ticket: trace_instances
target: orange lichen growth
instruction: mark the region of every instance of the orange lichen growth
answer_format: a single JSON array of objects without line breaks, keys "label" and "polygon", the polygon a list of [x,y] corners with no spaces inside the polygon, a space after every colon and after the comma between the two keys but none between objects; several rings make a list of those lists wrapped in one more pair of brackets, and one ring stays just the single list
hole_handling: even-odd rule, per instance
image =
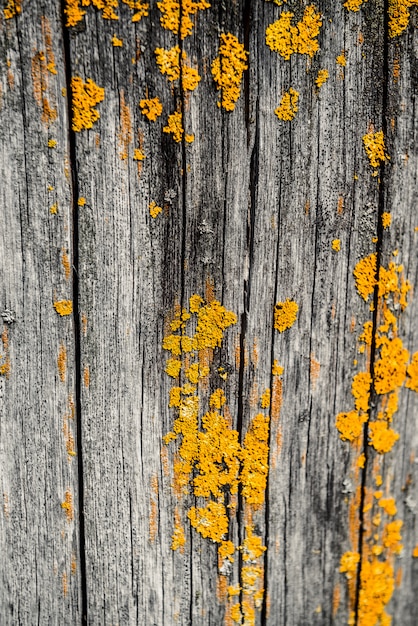
[{"label": "orange lichen growth", "polygon": [[118,38],[116,35],[117,34],[114,34],[111,40],[113,47],[122,47],[123,45],[123,40]]},{"label": "orange lichen growth", "polygon": [[65,572],[63,572],[62,577],[62,581],[63,593],[64,597],[66,597],[68,593],[68,580],[67,573]]},{"label": "orange lichen growth", "polygon": [[7,6],[6,6],[3,11],[5,20],[6,19],[10,19],[21,13],[21,4],[22,0],[8,0]]},{"label": "orange lichen growth", "polygon": [[341,249],[341,240],[339,239],[334,239],[332,242],[331,246],[334,251],[339,252]]},{"label": "orange lichen growth", "polygon": [[185,134],[182,122],[183,117],[181,112],[177,111],[168,116],[168,121],[167,125],[163,127],[163,132],[171,134],[175,142],[179,143],[182,139],[184,134],[184,138],[187,143],[190,143],[194,141],[194,135]]},{"label": "orange lichen growth", "polygon": [[284,302],[280,302],[276,303],[274,311],[274,328],[278,330],[279,332],[283,332],[289,328],[292,327],[296,320],[299,307],[296,302],[288,299]]},{"label": "orange lichen growth", "polygon": [[346,574],[347,579],[350,579],[356,576],[357,571],[360,561],[360,557],[359,553],[355,552],[347,552],[342,555],[340,562],[340,572]]},{"label": "orange lichen growth", "polygon": [[65,496],[65,500],[61,504],[62,509],[66,510],[65,511],[67,521],[69,522],[73,521],[74,517],[73,501],[73,497],[70,491],[66,489]]},{"label": "orange lichen growth", "polygon": [[73,310],[73,304],[71,300],[62,300],[58,301],[54,301],[53,305],[56,311],[60,316],[64,316],[71,315]]},{"label": "orange lichen growth", "polygon": [[369,434],[370,440],[369,445],[372,445],[376,451],[382,454],[389,452],[395,443],[399,439],[399,435],[393,429],[389,427],[386,421],[382,420],[371,422],[369,422]]},{"label": "orange lichen growth", "polygon": [[315,79],[315,83],[318,88],[318,89],[322,87],[323,84],[327,81],[329,77],[329,73],[327,69],[322,69],[320,70],[319,70],[316,78]]},{"label": "orange lichen growth", "polygon": [[315,389],[317,381],[319,377],[320,373],[320,362],[316,359],[314,354],[312,353],[311,352],[310,359],[310,378],[312,385],[313,389]]},{"label": "orange lichen growth", "polygon": [[149,205],[149,214],[150,212],[151,217],[155,219],[162,211],[162,207],[158,206],[155,201],[152,201]]},{"label": "orange lichen growth", "polygon": [[63,383],[65,381],[67,365],[67,352],[66,347],[62,344],[61,343],[59,350],[57,361],[57,363],[59,374],[60,379]]},{"label": "orange lichen growth", "polygon": [[149,541],[154,544],[158,529],[158,507],[156,501],[151,496],[150,501],[149,527]]},{"label": "orange lichen growth", "polygon": [[398,36],[408,27],[410,16],[409,8],[412,6],[418,6],[418,0],[389,0],[388,13],[389,20],[388,24],[389,28],[389,36],[392,38]]},{"label": "orange lichen growth", "polygon": [[163,109],[163,105],[158,97],[150,99],[142,99],[139,104],[142,114],[147,117],[147,119],[151,121],[155,121],[161,114]]},{"label": "orange lichen growth", "polygon": [[368,415],[354,410],[347,413],[342,412],[337,415],[336,420],[336,427],[340,433],[340,438],[344,441],[353,441],[361,435],[363,431],[363,425],[368,419]]},{"label": "orange lichen growth", "polygon": [[380,624],[383,626],[389,626],[390,622],[390,617],[383,611],[391,598],[394,588],[394,572],[393,567],[389,562],[381,561],[374,557],[371,561],[364,561],[361,568],[358,619],[359,626],[368,626],[372,624]]},{"label": "orange lichen growth", "polygon": [[377,283],[376,274],[377,269],[376,258],[376,253],[373,253],[368,256],[360,260],[356,265],[353,271],[355,279],[357,291],[366,302],[371,294],[372,294]]},{"label": "orange lichen growth", "polygon": [[396,506],[395,499],[393,498],[379,498],[378,504],[384,510],[387,515],[391,516],[395,516],[397,512],[397,508]]},{"label": "orange lichen growth", "polygon": [[80,6],[81,0],[65,0],[64,7],[64,13],[67,19],[66,24],[67,28],[73,26],[81,21],[86,12],[81,9]]},{"label": "orange lichen growth", "polygon": [[408,388],[418,393],[418,352],[416,352],[412,355],[412,359],[410,363],[407,368],[407,374],[408,378],[405,385]]},{"label": "orange lichen growth", "polygon": [[272,375],[274,376],[278,376],[282,375],[284,371],[284,367],[280,365],[279,364],[276,358],[273,362],[272,369]]},{"label": "orange lichen growth", "polygon": [[221,502],[210,501],[206,507],[193,507],[189,510],[188,515],[192,526],[205,538],[209,538],[215,542],[221,542],[228,530],[228,518],[226,514],[226,510],[224,504]]},{"label": "orange lichen growth", "polygon": [[344,210],[344,200],[343,196],[339,196],[338,198],[337,209],[337,213],[340,215],[342,215]]},{"label": "orange lichen growth", "polygon": [[346,60],[345,51],[343,50],[340,55],[336,57],[336,63],[342,67],[345,67],[347,62]]},{"label": "orange lichen growth", "polygon": [[242,558],[244,562],[255,562],[259,557],[263,555],[267,548],[263,544],[261,537],[253,534],[254,527],[250,526],[245,527],[246,535],[242,547]]},{"label": "orange lichen growth", "polygon": [[319,49],[319,45],[317,39],[321,25],[322,25],[321,14],[316,12],[315,6],[311,5],[305,8],[304,14],[302,20],[295,26],[292,25],[293,13],[285,11],[281,13],[279,20],[269,25],[266,30],[266,44],[271,50],[276,52],[288,61],[293,53],[307,54],[311,59]]},{"label": "orange lichen growth", "polygon": [[389,159],[389,157],[386,153],[386,150],[384,140],[384,135],[383,131],[379,131],[375,132],[371,131],[363,136],[363,142],[366,153],[372,167],[377,169],[385,161]]},{"label": "orange lichen growth", "polygon": [[375,363],[375,373],[374,388],[378,394],[385,394],[390,392],[401,386],[406,378],[407,366],[407,362],[409,359],[409,351],[404,348],[401,339],[395,338],[391,340],[387,339],[381,348],[380,354],[381,358]]},{"label": "orange lichen growth", "polygon": [[233,557],[235,550],[235,546],[233,542],[231,541],[222,541],[219,546],[218,549],[218,554],[221,560],[227,559],[231,562],[234,562],[234,557]]},{"label": "orange lichen growth", "polygon": [[83,379],[84,385],[87,389],[89,387],[90,383],[90,372],[89,367],[87,364],[84,368],[83,375]]},{"label": "orange lichen growth", "polygon": [[241,473],[242,491],[242,495],[249,504],[262,505],[264,500],[268,471],[268,460],[269,448],[268,444],[269,434],[269,417],[260,413],[254,417],[250,425],[250,428],[244,438],[244,449],[242,453],[242,469]]},{"label": "orange lichen growth", "polygon": [[[42,103],[42,114],[41,119],[46,125],[50,125],[52,122],[56,120],[58,115],[57,110],[51,107],[47,98],[43,96]],[[56,140],[53,146],[49,145],[51,140],[48,143],[48,147],[55,147],[57,143]]]},{"label": "orange lichen growth", "polygon": [[79,197],[77,203],[80,206],[84,206],[86,203],[86,199],[83,197]]},{"label": "orange lichen growth", "polygon": [[285,121],[289,121],[293,120],[298,110],[298,105],[299,93],[291,87],[288,92],[284,93],[282,97],[279,105],[274,112],[279,119]]},{"label": "orange lichen growth", "polygon": [[417,544],[414,549],[412,555],[414,558],[418,558],[418,544]]},{"label": "orange lichen growth", "polygon": [[[181,76],[182,84],[182,88],[187,91],[194,91],[201,79],[196,69],[191,67],[187,63],[187,56],[185,52],[181,52],[179,46],[175,46],[169,50],[161,48],[155,49],[156,61],[162,74],[167,76],[168,80],[171,81],[178,80]],[[161,108],[160,114],[163,106],[159,104]]]},{"label": "orange lichen growth", "polygon": [[367,0],[347,0],[345,1],[343,6],[349,11],[351,11],[355,12],[359,11],[363,3],[367,2]]},{"label": "orange lichen growth", "polygon": [[123,3],[129,6],[129,8],[136,11],[136,12],[132,17],[131,21],[135,23],[140,21],[144,17],[148,16],[149,12],[149,3],[142,0],[122,0]]},{"label": "orange lichen growth", "polygon": [[93,125],[100,117],[99,112],[93,107],[104,100],[104,89],[95,84],[90,78],[84,83],[81,77],[73,76],[71,80],[73,118],[72,119],[72,130],[78,132],[84,129],[91,129]]},{"label": "orange lichen growth", "polygon": [[11,369],[10,356],[9,345],[8,330],[6,326],[1,335],[2,345],[3,343],[4,356],[0,355],[0,359],[4,359],[4,362],[0,366],[0,374],[9,379]]},{"label": "orange lichen growth", "polygon": [[167,29],[177,34],[180,34],[180,38],[183,39],[192,33],[193,27],[193,22],[190,17],[194,15],[200,10],[204,10],[210,7],[210,3],[205,0],[178,0],[161,0],[156,4],[161,13],[160,22],[163,28]]},{"label": "orange lichen growth", "polygon": [[121,90],[120,95],[120,128],[118,138],[122,148],[122,152],[120,155],[121,160],[127,159],[128,155],[129,144],[132,142],[132,130],[131,115],[129,105],[125,101],[124,92],[125,91]]},{"label": "orange lichen growth", "polygon": [[49,139],[48,142],[48,148],[55,148],[57,144],[57,141],[53,139]]},{"label": "orange lichen growth", "polygon": [[222,107],[226,110],[230,111],[234,110],[236,103],[240,96],[243,73],[248,67],[247,64],[248,53],[235,35],[228,33],[221,33],[218,55],[212,63],[211,70],[217,89],[221,91],[220,99],[217,103],[218,107]]},{"label": "orange lichen growth", "polygon": [[381,217],[382,221],[382,225],[384,229],[388,229],[391,224],[392,218],[391,213],[387,212],[383,212]]},{"label": "orange lichen growth", "polygon": [[142,151],[142,150],[137,148],[135,149],[134,150],[133,157],[132,157],[134,161],[138,161],[138,167],[140,166],[140,162],[144,160],[146,157],[146,156]]},{"label": "orange lichen growth", "polygon": [[266,389],[262,395],[260,400],[260,404],[263,409],[268,408],[270,407],[271,395],[271,391],[270,389]]},{"label": "orange lichen growth", "polygon": [[223,390],[221,389],[216,389],[211,395],[209,401],[209,406],[218,410],[222,408],[226,401],[226,398]]},{"label": "orange lichen growth", "polygon": [[68,281],[71,275],[71,265],[69,259],[69,257],[65,249],[62,250],[62,255],[61,262],[64,269],[65,277]]},{"label": "orange lichen growth", "polygon": [[174,378],[178,378],[182,365],[181,361],[177,359],[168,359],[166,363],[166,365],[165,372],[170,376]]},{"label": "orange lichen growth", "polygon": [[50,214],[55,215],[58,213],[58,203],[54,203],[50,208],[49,210]]},{"label": "orange lichen growth", "polygon": [[360,372],[353,377],[352,386],[352,394],[355,399],[355,407],[357,411],[365,413],[368,411],[369,407],[370,388],[372,381],[369,372]]}]

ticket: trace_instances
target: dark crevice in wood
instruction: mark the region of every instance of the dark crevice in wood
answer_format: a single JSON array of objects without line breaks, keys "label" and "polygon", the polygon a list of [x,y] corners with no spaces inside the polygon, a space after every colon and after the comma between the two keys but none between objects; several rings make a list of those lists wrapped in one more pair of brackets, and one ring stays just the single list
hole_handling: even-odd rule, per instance
[{"label": "dark crevice in wood", "polygon": [[70,33],[65,24],[64,0],[61,0],[61,14],[63,45],[67,98],[69,155],[71,174],[72,200],[72,250],[73,258],[72,269],[74,342],[75,376],[75,398],[77,437],[78,502],[79,518],[79,541],[80,561],[82,624],[88,624],[88,610],[85,537],[84,498],[84,469],[83,446],[83,433],[81,407],[81,382],[82,378],[81,355],[81,335],[79,297],[79,189],[77,166],[75,133],[72,129],[72,109],[71,105],[72,97],[71,81],[72,71]]},{"label": "dark crevice in wood", "polygon": [[[362,474],[359,510],[359,552],[360,558],[356,581],[355,614],[355,624],[359,624],[359,604],[361,588],[361,576],[363,561],[364,528],[365,520],[364,512],[368,474],[368,468],[372,460],[368,444],[369,430],[369,422],[378,403],[378,396],[374,390],[375,370],[375,362],[377,354],[376,337],[378,322],[379,284],[379,277],[382,260],[383,237],[384,231],[382,217],[385,210],[386,182],[386,173],[385,160],[379,167],[379,187],[378,202],[376,256],[376,283],[373,294],[372,337],[370,351],[370,366],[369,371],[371,379],[370,396],[370,406],[368,412],[368,418],[363,427],[363,450],[365,461]],[[387,138],[387,128],[389,77],[389,25],[388,21],[389,5],[389,0],[384,0],[383,9],[384,36],[383,41],[383,55],[382,110],[381,120],[384,137]]]}]

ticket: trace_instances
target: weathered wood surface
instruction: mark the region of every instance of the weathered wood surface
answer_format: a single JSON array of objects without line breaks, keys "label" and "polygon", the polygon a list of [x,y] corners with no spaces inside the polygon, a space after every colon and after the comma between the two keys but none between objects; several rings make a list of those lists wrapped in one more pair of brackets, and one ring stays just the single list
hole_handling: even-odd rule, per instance
[{"label": "weathered wood surface", "polygon": [[[307,3],[289,2],[281,9],[272,2],[240,0],[220,3],[197,13],[192,34],[184,39],[162,28],[156,2],[138,24],[124,3],[116,9],[120,20],[106,20],[91,6],[77,26],[65,28],[60,6],[33,0],[23,4],[21,14],[1,25],[2,244],[0,250],[2,307],[13,310],[15,321],[6,328],[11,372],[0,377],[3,514],[1,518],[2,574],[0,613],[5,624],[79,623],[98,624],[232,624],[225,586],[242,584],[242,553],[227,567],[218,560],[216,545],[191,528],[186,511],[204,502],[190,494],[180,499],[172,487],[176,444],[162,444],[177,415],[168,405],[170,388],[176,383],[164,371],[168,353],[161,347],[176,305],[187,307],[191,294],[218,300],[237,315],[237,323],[226,330],[222,346],[214,351],[208,384],[198,384],[202,418],[213,390],[223,388],[233,427],[243,442],[265,390],[272,389],[270,434],[269,473],[265,505],[253,511],[239,494],[236,509],[230,509],[230,540],[240,546],[251,523],[267,549],[262,559],[265,593],[254,619],[257,625],[346,624],[353,610],[355,624],[370,625],[361,615],[356,574],[350,586],[339,569],[342,554],[357,551],[366,564],[371,547],[370,527],[383,542],[383,523],[373,525],[366,506],[376,490],[376,475],[382,474],[384,496],[394,497],[402,524],[403,553],[389,557],[396,575],[396,588],[386,610],[398,626],[416,624],[417,560],[411,556],[417,542],[417,393],[402,387],[393,427],[401,436],[390,453],[377,455],[368,443],[368,426],[354,446],[340,440],[335,415],[355,408],[350,386],[355,373],[372,370],[378,357],[375,346],[358,353],[358,337],[365,322],[382,323],[356,291],[352,270],[360,259],[376,251],[385,268],[391,260],[404,264],[405,277],[417,288],[417,209],[416,32],[413,21],[401,36],[389,40],[385,1],[369,1],[357,12],[348,12],[341,2],[318,2],[323,21],[314,58],[294,53],[288,61],[266,48],[265,29],[287,9],[299,20]],[[210,67],[222,32],[234,33],[250,53],[240,96],[233,112],[220,109]],[[91,79],[106,90],[93,129],[72,133],[69,117],[72,75]],[[188,93],[159,73],[153,50],[179,45],[202,77],[196,91]],[[361,140],[370,129],[384,129],[389,160],[374,177]],[[399,336],[411,354],[418,349],[416,334],[418,303],[410,293],[410,304],[399,317]],[[273,329],[274,304],[290,298],[299,304],[297,324],[282,334]],[[273,112],[290,86],[300,93],[299,110],[293,122],[278,120]],[[182,110],[185,131],[196,135],[193,143],[177,142],[161,130],[174,110]],[[158,95],[163,103],[163,115],[151,123],[140,113],[139,100]],[[185,529],[184,550],[171,549],[176,515]],[[74,316],[58,316],[52,303],[65,299],[73,300]],[[67,349],[67,370],[62,382],[56,364],[61,345]],[[44,96],[58,114],[56,120],[42,120]],[[373,422],[382,408],[382,399],[374,393],[369,417]],[[329,70],[328,81],[319,89],[314,82],[319,69]],[[275,359],[285,368],[281,378],[271,376]],[[154,220],[148,213],[152,201],[164,209]],[[380,218],[388,210],[393,224],[383,231]],[[57,74],[47,70],[51,45]],[[141,149],[147,158],[134,162],[134,149]],[[61,506],[72,497],[73,517]],[[356,467],[360,453],[365,452],[365,470]],[[111,45],[114,34],[124,42],[121,47]],[[333,239],[341,240],[341,251],[332,250]],[[72,272],[65,276],[64,250]],[[335,61],[345,51],[345,68]]]}]

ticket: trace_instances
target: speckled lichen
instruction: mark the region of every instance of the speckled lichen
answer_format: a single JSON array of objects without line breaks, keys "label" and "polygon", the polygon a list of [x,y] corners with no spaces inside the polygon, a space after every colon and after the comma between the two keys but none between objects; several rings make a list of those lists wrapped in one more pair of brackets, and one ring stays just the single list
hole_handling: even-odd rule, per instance
[{"label": "speckled lichen", "polygon": [[21,13],[21,6],[22,0],[8,0],[7,5],[3,11],[5,20],[6,19],[10,19]]},{"label": "speckled lichen", "polygon": [[370,295],[373,294],[375,286],[377,283],[377,278],[376,274],[377,270],[376,253],[373,253],[368,256],[359,260],[354,269],[353,272],[355,279],[357,291],[364,300],[367,301]]},{"label": "speckled lichen", "polygon": [[289,121],[293,120],[296,115],[298,108],[299,92],[290,87],[289,91],[285,92],[281,99],[279,106],[275,110],[274,112],[279,119],[285,121]]},{"label": "speckled lichen", "polygon": [[368,1],[366,0],[346,0],[343,5],[348,11],[352,11],[355,12],[359,11],[362,5]]},{"label": "speckled lichen", "polygon": [[155,201],[152,201],[149,205],[149,214],[150,212],[151,217],[155,219],[162,211],[162,207],[158,206]]},{"label": "speckled lichen", "polygon": [[319,70],[317,75],[315,79],[315,83],[318,88],[321,88],[323,84],[327,81],[329,77],[329,73],[327,69],[323,69]]},{"label": "speckled lichen", "polygon": [[194,91],[200,82],[201,78],[197,70],[189,65],[186,53],[181,51],[179,46],[175,46],[170,49],[158,48],[155,49],[156,61],[161,73],[167,76],[168,81],[175,81],[181,78],[182,84],[182,88],[186,91]]},{"label": "speckled lichen", "polygon": [[292,25],[294,14],[290,12],[283,11],[277,21],[269,25],[266,30],[266,44],[271,50],[276,52],[288,61],[293,53],[305,54],[312,58],[319,49],[319,45],[317,40],[322,22],[321,15],[313,4],[305,8],[304,14],[302,20],[295,25],[297,26]]},{"label": "speckled lichen", "polygon": [[410,17],[409,9],[413,6],[418,6],[418,0],[389,0],[388,13],[388,18],[389,36],[392,38],[401,35],[408,26]]},{"label": "speckled lichen", "polygon": [[363,142],[366,153],[372,167],[377,168],[389,158],[386,152],[385,144],[384,139],[384,135],[383,131],[379,131],[375,132],[371,131],[363,136]]},{"label": "speckled lichen", "polygon": [[192,33],[194,23],[190,17],[196,15],[199,10],[204,10],[210,7],[210,3],[205,0],[176,0],[161,0],[156,4],[161,13],[160,22],[162,27],[175,33],[180,34],[180,38],[183,39]]},{"label": "speckled lichen", "polygon": [[163,110],[163,106],[159,98],[155,97],[150,99],[142,99],[139,103],[140,108],[142,113],[147,119],[151,121],[155,121],[161,115]]},{"label": "speckled lichen", "polygon": [[173,139],[176,143],[180,143],[184,137],[185,143],[190,143],[194,141],[194,135],[185,133],[183,126],[183,117],[181,111],[176,111],[169,116],[167,121],[167,125],[163,127],[163,132],[171,135]]},{"label": "speckled lichen", "polygon": [[247,63],[248,53],[235,35],[228,33],[221,33],[218,55],[212,63],[211,70],[216,86],[217,90],[220,90],[220,98],[217,103],[218,107],[221,107],[228,111],[234,110],[236,103],[239,98],[241,91],[241,84],[243,76],[243,72],[248,68]]},{"label": "speckled lichen", "polygon": [[392,219],[391,213],[389,212],[383,212],[381,217],[382,221],[382,225],[384,229],[386,229],[390,227]]},{"label": "speckled lichen", "polygon": [[336,58],[336,62],[339,66],[344,67],[346,67],[346,63],[347,63],[344,49]]},{"label": "speckled lichen", "polygon": [[77,76],[73,76],[71,80],[73,118],[72,119],[72,130],[76,132],[86,129],[91,129],[96,121],[100,118],[100,113],[94,107],[104,100],[104,89],[95,84],[90,78],[84,83],[82,79]]},{"label": "speckled lichen", "polygon": [[[119,16],[115,11],[119,5],[119,0],[65,0],[64,11],[66,18],[66,27],[72,27],[79,23],[87,12],[80,7],[86,8],[91,6],[100,11],[103,19],[112,20],[118,20]],[[137,22],[149,13],[149,3],[138,0],[122,0],[123,3],[136,12],[132,17],[132,22]]]},{"label": "speckled lichen", "polygon": [[283,332],[293,326],[297,318],[297,314],[299,309],[298,304],[292,300],[286,299],[286,302],[280,302],[276,303],[274,310],[274,328],[280,332]]}]

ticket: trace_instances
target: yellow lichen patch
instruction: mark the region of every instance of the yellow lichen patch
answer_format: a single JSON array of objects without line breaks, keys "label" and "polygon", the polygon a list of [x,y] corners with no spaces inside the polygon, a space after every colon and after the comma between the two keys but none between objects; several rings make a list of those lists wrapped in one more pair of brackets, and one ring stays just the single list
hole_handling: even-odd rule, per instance
[{"label": "yellow lichen patch", "polygon": [[366,460],[365,454],[363,453],[361,453],[357,461],[357,467],[361,469],[364,468]]},{"label": "yellow lichen patch", "polygon": [[348,11],[352,11],[355,12],[359,11],[363,3],[367,2],[367,0],[346,0],[346,2],[344,2],[344,6]]},{"label": "yellow lichen patch", "polygon": [[182,112],[177,111],[170,115],[169,114],[167,125],[163,127],[163,132],[167,133],[172,135],[174,141],[178,143],[181,142],[184,133],[184,129],[182,123]]},{"label": "yellow lichen patch", "polygon": [[216,409],[221,409],[221,408],[225,403],[226,402],[226,398],[223,390],[221,389],[216,389],[211,395],[209,401],[209,406]]},{"label": "yellow lichen patch", "polygon": [[234,110],[236,103],[240,96],[243,73],[248,67],[247,64],[248,52],[244,50],[244,45],[240,43],[236,36],[230,33],[221,33],[218,55],[213,62],[211,68],[212,73],[217,89],[221,91],[220,99],[217,103],[218,107],[222,107],[226,110],[230,111]]},{"label": "yellow lichen patch", "polygon": [[60,316],[64,316],[71,315],[73,310],[73,305],[71,300],[62,300],[58,301],[54,301],[53,305],[56,311]]},{"label": "yellow lichen patch", "polygon": [[279,119],[285,121],[289,121],[293,120],[298,110],[298,106],[299,92],[291,88],[282,97],[279,105],[274,112]]},{"label": "yellow lichen patch", "polygon": [[234,557],[233,557],[235,550],[235,546],[233,542],[231,541],[222,541],[218,547],[218,554],[221,560],[227,559],[231,562],[234,562]]},{"label": "yellow lichen patch", "polygon": [[21,4],[22,0],[8,0],[7,6],[5,7],[3,12],[4,14],[4,18],[6,19],[10,19],[21,13]]},{"label": "yellow lichen patch", "polygon": [[118,38],[115,34],[114,34],[111,40],[113,47],[122,47],[123,45],[123,40]]},{"label": "yellow lichen patch", "polygon": [[149,541],[154,544],[158,529],[158,509],[156,501],[152,498],[150,498],[150,502],[149,525]]},{"label": "yellow lichen patch", "polygon": [[57,362],[57,363],[60,379],[63,383],[65,380],[67,365],[67,351],[65,346],[61,344],[59,351]]},{"label": "yellow lichen patch", "polygon": [[94,107],[104,100],[104,89],[95,84],[90,78],[84,83],[81,77],[73,76],[71,80],[73,118],[72,119],[72,130],[76,132],[86,129],[91,129],[96,121],[100,118],[100,114]]},{"label": "yellow lichen patch", "polygon": [[155,219],[162,211],[162,207],[158,206],[155,201],[152,201],[149,205],[149,214],[150,212],[151,217]]},{"label": "yellow lichen patch", "polygon": [[141,108],[141,112],[147,119],[151,121],[155,121],[161,114],[163,109],[163,105],[158,97],[150,99],[142,99],[139,104],[140,108]]},{"label": "yellow lichen patch", "polygon": [[393,429],[389,427],[386,421],[378,420],[379,421],[369,422],[369,436],[370,440],[369,445],[372,445],[376,451],[382,454],[389,452],[395,443],[399,438],[399,436]]},{"label": "yellow lichen patch", "polygon": [[66,516],[67,521],[69,522],[73,521],[74,517],[73,501],[73,497],[70,491],[66,489],[65,496],[65,500],[61,504],[62,509],[64,509]]},{"label": "yellow lichen patch", "polygon": [[383,131],[372,132],[372,131],[363,136],[363,142],[366,153],[372,167],[377,169],[385,161],[389,159],[389,157],[386,153],[386,150],[384,140],[384,135]]},{"label": "yellow lichen patch", "polygon": [[120,155],[121,160],[126,160],[128,156],[129,145],[132,141],[132,130],[131,115],[129,105],[126,103],[123,89],[120,92],[120,129],[118,135],[119,142],[122,148]]},{"label": "yellow lichen patch", "polygon": [[316,78],[315,79],[315,83],[319,89],[320,88],[321,88],[323,84],[327,81],[329,77],[329,73],[327,69],[322,69],[320,70],[319,70]]},{"label": "yellow lichen patch", "polygon": [[86,199],[83,197],[79,197],[77,202],[78,206],[85,206],[86,202]]},{"label": "yellow lichen patch", "polygon": [[279,364],[276,358],[273,362],[272,369],[272,375],[274,376],[278,376],[282,375],[284,371],[284,367],[280,365]]},{"label": "yellow lichen patch", "polygon": [[224,504],[221,502],[210,501],[206,507],[193,507],[189,510],[188,515],[192,526],[205,538],[209,538],[215,542],[221,542],[228,530],[228,518],[226,514],[226,510]]},{"label": "yellow lichen patch", "polygon": [[83,380],[85,388],[88,388],[90,384],[90,370],[88,365],[87,364],[84,368],[83,373]]},{"label": "yellow lichen patch", "polygon": [[414,549],[412,555],[414,558],[418,558],[418,544],[417,544]]},{"label": "yellow lichen patch", "polygon": [[200,10],[204,10],[210,7],[210,3],[205,0],[161,0],[156,4],[161,13],[160,22],[163,28],[167,29],[177,34],[180,34],[180,38],[183,39],[192,33],[194,23],[191,18]]},{"label": "yellow lichen patch", "polygon": [[174,550],[178,550],[180,547],[180,551],[183,552],[186,541],[184,530],[184,528],[181,522],[180,514],[177,507],[176,507],[174,515],[174,531],[172,536],[172,540],[171,549]]},{"label": "yellow lichen patch", "polygon": [[383,611],[391,598],[394,588],[394,574],[393,567],[390,563],[373,558],[373,560],[363,562],[360,575],[360,588],[359,599],[358,622],[359,626],[368,626],[372,624],[379,624],[382,626],[390,626],[390,617]]},{"label": "yellow lichen patch", "polygon": [[339,252],[341,249],[341,240],[339,239],[334,239],[331,245],[333,250],[337,252]]},{"label": "yellow lichen patch", "polygon": [[261,537],[253,534],[254,527],[250,526],[245,527],[246,535],[242,547],[242,557],[244,562],[255,562],[259,557],[263,555],[267,548],[263,544]]},{"label": "yellow lichen patch", "polygon": [[[146,157],[146,156],[141,149],[135,148],[137,149],[134,149],[133,157],[132,157],[134,161],[138,161],[139,162],[143,161]],[[138,167],[140,164],[141,163],[138,163]]]},{"label": "yellow lichen patch", "polygon": [[409,8],[412,6],[418,6],[418,0],[389,0],[388,13],[389,20],[388,24],[389,28],[389,36],[392,38],[398,36],[408,27],[410,16]]},{"label": "yellow lichen patch", "polygon": [[368,411],[369,407],[370,387],[372,382],[371,375],[367,372],[360,372],[353,377],[352,386],[352,394],[355,399],[355,407],[358,412],[366,413]]},{"label": "yellow lichen patch", "polygon": [[372,294],[377,283],[376,274],[377,269],[376,258],[376,253],[373,253],[368,256],[360,260],[356,265],[353,271],[355,279],[357,291],[366,302],[371,294]]},{"label": "yellow lichen patch", "polygon": [[64,248],[62,252],[61,262],[64,269],[65,277],[68,281],[71,275],[71,266],[67,252]]},{"label": "yellow lichen patch", "polygon": [[196,69],[187,64],[187,56],[184,51],[181,53],[179,45],[169,49],[159,48],[155,49],[156,61],[162,74],[167,76],[168,80],[171,81],[178,80],[181,76],[182,84],[182,88],[187,91],[193,91],[198,85],[201,79]]},{"label": "yellow lichen patch", "polygon": [[166,363],[166,365],[165,372],[170,376],[174,378],[178,378],[182,365],[181,361],[177,359],[168,359]]},{"label": "yellow lichen patch", "polygon": [[0,365],[0,374],[9,379],[11,369],[9,343],[8,330],[6,326],[1,335],[2,344],[3,344],[4,355],[0,355],[0,359],[5,361]]},{"label": "yellow lichen patch", "polygon": [[319,48],[317,39],[322,22],[320,13],[316,11],[315,6],[311,5],[305,8],[304,14],[302,19],[296,26],[292,25],[294,14],[290,12],[282,12],[279,19],[275,22],[269,25],[266,30],[266,44],[271,50],[276,52],[288,61],[293,53],[307,54],[311,59]]},{"label": "yellow lichen patch", "polygon": [[57,144],[57,141],[53,139],[49,139],[48,142],[48,148],[55,148]]},{"label": "yellow lichen patch", "polygon": [[346,67],[346,63],[347,63],[344,49],[339,56],[336,57],[336,62],[339,66],[344,67]]},{"label": "yellow lichen patch", "polygon": [[382,225],[384,229],[388,229],[391,224],[392,217],[390,212],[383,212],[381,217],[382,221]]},{"label": "yellow lichen patch", "polygon": [[122,0],[123,3],[129,6],[129,8],[136,11],[131,20],[133,23],[138,22],[144,17],[148,16],[149,12],[149,3],[142,0]]},{"label": "yellow lichen patch", "polygon": [[397,508],[396,506],[395,499],[393,498],[380,498],[378,503],[380,507],[384,510],[387,515],[391,516],[395,516],[397,512]]},{"label": "yellow lichen patch", "polygon": [[340,437],[342,440],[353,441],[361,435],[363,431],[363,424],[367,421],[368,417],[367,414],[357,412],[353,410],[347,413],[342,412],[337,415],[336,420],[336,427],[340,433]]},{"label": "yellow lichen patch", "polygon": [[55,215],[58,213],[58,203],[54,203],[50,208],[49,210],[50,214]]},{"label": "yellow lichen patch", "polygon": [[270,407],[271,395],[271,391],[270,389],[266,389],[263,393],[261,397],[260,402],[261,407],[265,409]]},{"label": "yellow lichen patch", "polygon": [[410,363],[407,368],[407,374],[408,378],[405,385],[408,388],[418,393],[418,352],[416,352],[412,355],[412,359]]},{"label": "yellow lichen patch", "polygon": [[409,359],[409,352],[403,346],[401,339],[395,338],[391,340],[387,339],[381,348],[380,355],[381,358],[375,363],[375,371],[374,388],[378,394],[385,394],[395,390],[402,385],[406,377],[407,367],[407,362]]},{"label": "yellow lichen patch", "polygon": [[276,303],[274,311],[274,328],[280,332],[283,332],[293,326],[297,318],[297,314],[299,308],[296,302],[287,298],[285,302],[280,302]]},{"label": "yellow lichen patch", "polygon": [[250,429],[245,436],[242,454],[242,468],[241,472],[242,494],[248,504],[262,505],[264,501],[268,470],[268,460],[269,448],[268,444],[269,434],[269,417],[260,413],[254,417],[250,425]]},{"label": "yellow lichen patch", "polygon": [[345,573],[347,578],[350,579],[356,576],[358,565],[360,561],[360,557],[359,553],[355,552],[350,552],[350,551],[343,554],[340,560],[340,572]]}]

